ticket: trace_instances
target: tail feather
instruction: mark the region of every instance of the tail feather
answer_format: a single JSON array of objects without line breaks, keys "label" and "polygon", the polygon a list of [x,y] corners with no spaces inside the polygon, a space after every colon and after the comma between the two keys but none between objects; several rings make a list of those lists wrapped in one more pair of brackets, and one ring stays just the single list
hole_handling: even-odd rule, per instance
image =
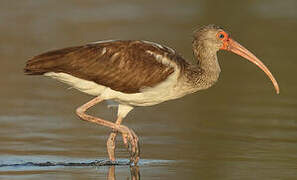
[{"label": "tail feather", "polygon": [[59,61],[59,60],[69,53],[75,51],[81,47],[82,46],[79,46],[75,47],[71,47],[58,50],[55,50],[44,53],[36,56],[28,60],[24,69],[24,73],[27,75],[41,75],[47,72],[49,72],[55,67],[59,66],[64,61]]}]

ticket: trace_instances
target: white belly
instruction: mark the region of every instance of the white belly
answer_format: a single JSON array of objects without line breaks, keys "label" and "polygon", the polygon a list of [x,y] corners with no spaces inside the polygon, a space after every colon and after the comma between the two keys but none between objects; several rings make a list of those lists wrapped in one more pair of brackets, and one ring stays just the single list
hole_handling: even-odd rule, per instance
[{"label": "white belly", "polygon": [[152,88],[147,88],[143,89],[140,93],[134,93],[132,94],[124,93],[110,89],[110,88],[87,80],[81,79],[65,73],[60,73],[48,72],[43,75],[48,76],[67,84],[80,91],[94,96],[99,96],[107,100],[111,99],[120,103],[123,104],[135,106],[148,106],[160,103],[169,100],[178,98],[183,96],[187,94],[183,89],[177,82],[178,73],[174,73],[169,76],[165,81]]}]

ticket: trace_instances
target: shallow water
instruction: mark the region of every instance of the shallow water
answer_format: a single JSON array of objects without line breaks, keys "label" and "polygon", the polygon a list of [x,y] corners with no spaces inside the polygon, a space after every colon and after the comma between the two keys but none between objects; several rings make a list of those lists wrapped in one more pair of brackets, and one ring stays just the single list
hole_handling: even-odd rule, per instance
[{"label": "shallow water", "polygon": [[[99,1],[88,0],[82,1],[36,1],[32,0],[16,1],[1,0],[0,5],[0,32],[1,36],[0,51],[0,80],[1,84],[0,119],[0,179],[110,179],[114,177],[118,179],[135,178],[139,172],[140,179],[297,179],[297,106],[296,59],[297,1],[292,0],[282,1],[271,0],[255,1],[225,1],[219,2],[202,0],[170,1]],[[1,164],[15,164],[51,162],[89,162],[107,159],[105,144],[109,131],[111,130],[81,121],[74,113],[74,109],[92,98],[60,83],[44,77],[23,76],[22,69],[27,59],[44,51],[106,39],[142,39],[157,42],[174,48],[187,59],[192,60],[191,41],[191,33],[197,27],[211,23],[222,26],[231,33],[233,38],[256,54],[270,69],[280,84],[281,95],[276,95],[270,82],[263,72],[254,65],[231,53],[223,52],[218,53],[222,71],[219,82],[211,88],[177,100],[150,107],[135,108],[123,123],[135,130],[140,137],[141,157],[139,171],[126,166],[53,166],[40,167],[31,165],[11,166],[1,166]],[[115,119],[114,109],[108,109],[104,103],[89,110],[91,114],[109,119]],[[118,142],[117,157],[125,163],[128,159],[128,154],[119,137]]]}]

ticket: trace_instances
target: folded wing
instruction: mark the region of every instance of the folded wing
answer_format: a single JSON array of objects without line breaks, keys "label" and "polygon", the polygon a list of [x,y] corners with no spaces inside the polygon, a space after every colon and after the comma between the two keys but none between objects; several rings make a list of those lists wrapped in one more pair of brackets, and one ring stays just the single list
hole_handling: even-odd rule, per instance
[{"label": "folded wing", "polygon": [[26,74],[33,75],[41,75],[48,72],[61,72],[69,74],[76,77],[95,82],[95,83],[109,87],[114,90],[126,93],[139,93],[142,88],[151,87],[163,81],[171,74],[175,71],[174,67],[167,63],[162,62],[159,58],[163,56],[155,56],[155,54],[165,55],[171,62],[173,58],[177,65],[185,63],[183,59],[170,49],[160,47],[140,41],[111,41],[113,42],[95,43],[82,46],[72,47],[62,49],[48,52],[34,57],[28,61],[24,70]]}]

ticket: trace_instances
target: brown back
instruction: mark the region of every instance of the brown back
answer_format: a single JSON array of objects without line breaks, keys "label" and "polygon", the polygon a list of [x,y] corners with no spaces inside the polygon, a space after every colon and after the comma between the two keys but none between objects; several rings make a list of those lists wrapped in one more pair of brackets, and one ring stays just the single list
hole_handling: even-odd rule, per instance
[{"label": "brown back", "polygon": [[151,87],[165,80],[170,74],[174,72],[174,68],[168,65],[163,64],[155,59],[155,56],[146,52],[148,50],[152,52],[166,56],[173,61],[179,66],[186,64],[186,61],[172,51],[165,47],[160,47],[140,41],[114,41],[110,42],[89,44],[84,46],[71,47],[44,53],[29,60],[24,70],[26,74],[33,75],[40,75],[49,72],[62,72],[87,80],[96,82],[98,84],[106,86],[112,89],[126,93],[135,93],[140,92],[141,89],[147,87]]}]

